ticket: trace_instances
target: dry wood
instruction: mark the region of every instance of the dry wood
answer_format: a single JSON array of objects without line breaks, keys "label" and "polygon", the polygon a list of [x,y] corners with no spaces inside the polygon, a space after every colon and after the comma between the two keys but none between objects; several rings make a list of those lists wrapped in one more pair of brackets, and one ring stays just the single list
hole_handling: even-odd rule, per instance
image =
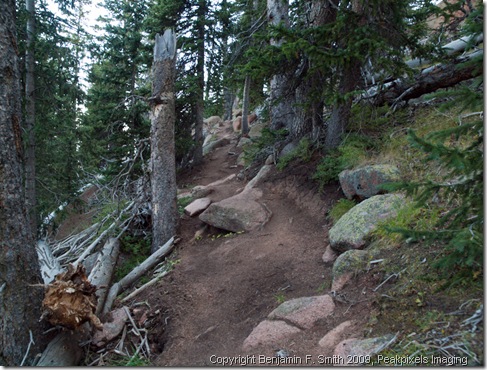
[{"label": "dry wood", "polygon": [[110,289],[105,302],[105,305],[102,311],[103,313],[107,313],[110,311],[113,304],[117,296],[127,288],[133,284],[145,274],[152,268],[158,264],[172,249],[174,245],[174,237],[171,237],[164,245],[150,256],[143,262],[135,268],[121,280],[113,285]]},{"label": "dry wood", "polygon": [[48,345],[36,366],[61,367],[75,366],[78,365],[83,355],[83,351],[79,344],[79,343],[87,338],[89,331],[89,324],[85,323],[83,326],[84,331],[65,331],[58,334]]},{"label": "dry wood", "polygon": [[451,87],[459,83],[476,77],[482,75],[484,69],[480,69],[473,65],[465,65],[461,64],[470,60],[483,54],[483,50],[479,50],[462,58],[457,58],[453,63],[437,65],[426,69],[419,74],[412,80],[399,79],[384,85],[380,91],[374,91],[374,89],[369,89],[364,97],[371,100],[375,106],[381,106],[386,104],[395,105],[402,101],[407,101],[435,91],[442,88]]},{"label": "dry wood", "polygon": [[118,257],[120,249],[120,244],[118,238],[109,238],[105,244],[101,252],[89,277],[90,282],[98,288],[96,293],[98,300],[97,306],[95,314],[98,315],[103,309],[110,282],[111,282],[114,270]]},{"label": "dry wood", "polygon": [[39,240],[37,244],[36,249],[39,261],[40,268],[41,274],[44,284],[48,284],[52,282],[56,275],[64,271],[61,266],[58,260],[54,256],[49,245],[43,240]]}]

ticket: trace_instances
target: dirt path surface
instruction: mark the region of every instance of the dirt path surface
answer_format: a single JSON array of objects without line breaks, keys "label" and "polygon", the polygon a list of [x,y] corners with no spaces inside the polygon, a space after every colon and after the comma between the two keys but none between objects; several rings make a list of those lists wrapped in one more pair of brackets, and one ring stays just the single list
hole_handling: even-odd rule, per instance
[{"label": "dirt path surface", "polygon": [[[280,348],[269,346],[246,352],[242,349],[243,342],[256,326],[283,301],[296,298],[329,294],[331,283],[331,265],[326,266],[322,260],[327,241],[328,223],[324,214],[334,200],[340,197],[338,185],[329,186],[321,197],[309,180],[309,168],[296,168],[284,175],[274,169],[268,178],[259,188],[265,192],[261,201],[273,212],[270,221],[260,230],[238,234],[232,234],[212,228],[207,228],[201,238],[194,238],[196,232],[205,225],[197,218],[182,217],[180,232],[181,241],[175,251],[179,262],[173,271],[151,291],[137,299],[149,303],[152,312],[159,313],[151,327],[152,348],[160,354],[154,361],[154,366],[190,366],[215,365],[216,359],[249,354],[275,356],[277,350],[285,350],[290,356],[323,355],[330,356],[334,353],[325,353],[317,344],[324,335],[343,321],[356,319],[355,330],[366,321],[367,302],[354,305],[337,302],[335,312],[325,320],[284,342]],[[216,149],[206,157],[203,165],[181,179],[179,184],[194,185],[206,185],[240,171],[242,167],[235,164],[239,150],[236,136],[232,134],[232,141],[227,145]],[[217,187],[209,196],[214,202],[235,195],[247,182],[236,178]],[[359,295],[363,286],[353,286],[352,294]]]}]

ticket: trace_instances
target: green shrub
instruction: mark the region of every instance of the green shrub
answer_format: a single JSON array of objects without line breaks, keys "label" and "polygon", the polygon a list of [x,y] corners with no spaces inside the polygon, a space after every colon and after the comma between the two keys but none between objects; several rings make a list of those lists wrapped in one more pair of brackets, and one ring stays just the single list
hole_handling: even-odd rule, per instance
[{"label": "green shrub", "polygon": [[337,224],[335,223],[346,213],[356,205],[356,204],[353,200],[349,200],[345,198],[341,198],[343,199],[338,200],[336,204],[332,207],[328,213],[328,217],[332,220],[333,224]]},{"label": "green shrub", "polygon": [[193,200],[194,199],[190,196],[185,196],[187,197],[182,197],[177,199],[177,205],[179,214],[182,215],[184,214],[184,208],[190,204]]},{"label": "green shrub", "polygon": [[116,267],[115,274],[115,280],[118,281],[125,276],[148,257],[150,256],[151,252],[151,244],[152,242],[150,238],[137,237],[130,235],[125,235],[120,238],[121,244],[121,252],[127,256],[121,264]]},{"label": "green shrub", "polygon": [[325,185],[332,181],[336,181],[340,172],[346,169],[350,169],[359,164],[367,158],[367,151],[375,148],[375,144],[372,139],[356,134],[350,134],[336,150],[330,152],[325,156],[321,160],[317,166],[316,171],[312,177],[314,180],[318,181],[320,190],[322,192],[324,185]]}]

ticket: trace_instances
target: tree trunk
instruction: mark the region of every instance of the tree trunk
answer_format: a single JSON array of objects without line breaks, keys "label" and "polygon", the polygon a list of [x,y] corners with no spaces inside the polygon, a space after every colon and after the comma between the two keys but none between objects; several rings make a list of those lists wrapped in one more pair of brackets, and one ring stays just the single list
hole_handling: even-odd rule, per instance
[{"label": "tree trunk", "polygon": [[205,53],[205,20],[207,4],[206,5],[206,0],[199,0],[198,5],[197,34],[198,32],[197,59],[197,64],[196,68],[197,78],[196,107],[195,117],[196,121],[195,126],[195,141],[194,164],[197,165],[203,161],[203,131],[204,109],[204,75]]},{"label": "tree trunk", "polygon": [[[273,76],[270,82],[270,116],[271,128],[275,130],[288,127],[288,123],[291,119],[293,115],[294,96],[293,93],[289,87],[289,77],[284,72]],[[284,26],[289,27],[288,5],[288,0],[267,0],[268,24],[274,26],[282,25]],[[271,39],[270,43],[271,46],[280,47],[283,41],[281,40]]]},{"label": "tree trunk", "polygon": [[338,92],[340,100],[333,107],[331,116],[328,121],[325,142],[326,150],[336,148],[341,142],[350,119],[353,97],[348,95],[355,90],[360,77],[360,62],[355,59],[350,62],[342,71]]},{"label": "tree trunk", "polygon": [[35,125],[35,76],[34,72],[35,62],[34,46],[35,30],[35,0],[26,0],[26,9],[28,16],[27,21],[25,65],[26,72],[25,81],[25,129],[27,141],[25,157],[25,178],[26,200],[27,209],[30,220],[32,234],[36,237],[37,233],[36,191],[35,150],[35,133],[34,129]]},{"label": "tree trunk", "polygon": [[151,101],[151,176],[152,198],[152,229],[153,235],[152,252],[156,251],[175,234],[178,223],[176,174],[175,157],[175,102],[174,89],[176,46],[176,37],[172,30],[166,30],[163,36],[157,35],[154,51],[154,63],[152,69],[153,77],[153,88]]},{"label": "tree trunk", "polygon": [[244,135],[248,134],[249,130],[249,125],[248,121],[250,98],[249,99],[250,93],[251,77],[248,75],[246,75],[244,84],[243,97],[242,118],[242,135]]},{"label": "tree trunk", "polygon": [[29,365],[42,345],[41,336],[42,326],[39,322],[43,289],[36,285],[42,282],[37,259],[35,245],[27,216],[25,198],[22,190],[22,174],[21,105],[21,91],[15,19],[15,0],[0,1],[0,82],[0,143],[0,366],[19,366],[22,362],[30,342],[30,330],[32,333],[34,341],[23,365]]}]

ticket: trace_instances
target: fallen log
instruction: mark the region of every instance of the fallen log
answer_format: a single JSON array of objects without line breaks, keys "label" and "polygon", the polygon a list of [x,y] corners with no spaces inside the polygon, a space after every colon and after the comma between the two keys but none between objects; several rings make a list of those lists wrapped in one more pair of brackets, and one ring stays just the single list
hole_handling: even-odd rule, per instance
[{"label": "fallen log", "polygon": [[442,88],[446,88],[454,86],[459,83],[479,76],[483,74],[483,69],[471,64],[463,65],[463,63],[483,55],[483,50],[479,50],[462,58],[458,58],[451,63],[433,66],[421,72],[413,80],[398,79],[383,86],[381,90],[377,91],[370,90],[364,94],[363,98],[371,101],[374,106],[382,106],[386,104],[392,105],[396,105],[400,102],[406,102],[412,99],[417,98],[425,94],[434,92]]},{"label": "fallen log", "polygon": [[104,309],[103,307],[102,313],[108,313],[111,309],[116,297],[126,289],[138,280],[152,268],[158,264],[173,248],[174,237],[172,237],[160,248],[118,282],[113,285],[110,289],[106,299]]},{"label": "fallen log", "polygon": [[120,243],[118,238],[109,238],[105,244],[98,257],[94,267],[88,278],[91,283],[97,287],[96,295],[98,299],[97,306],[95,313],[97,315],[101,312],[104,306],[106,297],[108,291],[120,250]]}]

